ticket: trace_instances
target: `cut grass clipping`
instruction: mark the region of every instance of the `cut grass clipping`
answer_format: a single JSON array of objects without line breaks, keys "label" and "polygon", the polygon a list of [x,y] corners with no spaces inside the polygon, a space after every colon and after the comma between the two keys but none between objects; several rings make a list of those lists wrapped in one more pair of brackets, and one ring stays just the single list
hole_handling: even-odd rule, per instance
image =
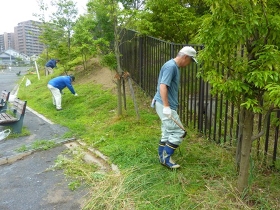
[{"label": "cut grass clipping", "polygon": [[64,151],[61,155],[59,155],[53,167],[55,169],[60,169],[64,170],[64,172],[68,179],[72,180],[71,181],[68,185],[69,189],[74,190],[82,184],[82,183],[88,185],[88,186],[92,186],[92,184],[101,179],[104,175],[101,174],[97,172],[97,168],[95,165],[86,163],[84,160],[84,154],[82,150],[83,149],[76,147],[78,148],[76,148],[72,150],[68,150]]}]

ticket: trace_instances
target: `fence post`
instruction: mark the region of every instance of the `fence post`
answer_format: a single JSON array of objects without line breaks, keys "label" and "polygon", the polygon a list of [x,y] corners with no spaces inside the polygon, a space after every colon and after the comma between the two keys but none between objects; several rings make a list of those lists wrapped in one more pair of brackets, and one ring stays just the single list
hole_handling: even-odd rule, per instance
[{"label": "fence post", "polygon": [[[274,145],[273,150],[273,154],[272,167],[276,168],[275,167],[275,165],[277,158],[277,150],[278,146],[279,130],[279,123],[276,127],[275,132]],[[277,117],[279,120],[280,116],[280,110],[277,110]]]},{"label": "fence post", "polygon": [[143,81],[143,37],[144,36],[140,35],[138,41],[139,39],[139,44],[138,42],[139,48],[139,65],[138,63],[139,67],[138,67],[139,69],[139,83],[141,84],[137,84],[141,86],[139,87],[142,87]]},{"label": "fence post", "polygon": [[[205,112],[207,111],[206,109],[207,105],[207,101],[205,102],[206,104],[205,109],[204,111],[204,96],[205,86],[204,88],[205,83],[201,75],[199,78],[199,94],[198,98],[199,102],[198,111],[198,131],[202,133],[203,133],[203,115],[205,110]],[[204,45],[200,46],[200,50],[201,50],[205,47],[203,46]],[[201,63],[200,65],[202,65]],[[206,94],[208,94],[207,92]]]},{"label": "fence post", "polygon": [[199,79],[199,92],[198,105],[199,103],[198,110],[198,128],[199,132],[203,133],[203,121],[204,105],[204,82],[201,76]]},{"label": "fence post", "polygon": [[170,43],[170,52],[171,58],[170,59],[174,58],[175,57],[174,52],[174,43]]}]

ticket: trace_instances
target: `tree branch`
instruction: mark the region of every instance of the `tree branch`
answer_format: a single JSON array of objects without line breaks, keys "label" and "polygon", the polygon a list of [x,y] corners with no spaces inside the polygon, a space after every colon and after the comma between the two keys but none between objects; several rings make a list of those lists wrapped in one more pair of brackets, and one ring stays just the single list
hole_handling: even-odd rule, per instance
[{"label": "tree branch", "polygon": [[262,3],[262,7],[263,13],[265,18],[268,31],[264,39],[264,43],[267,44],[269,35],[270,35],[271,29],[269,26],[269,22],[267,16],[266,10],[265,10],[263,1],[261,1]]},{"label": "tree branch", "polygon": [[229,5],[235,14],[239,14],[238,13],[230,3]]},{"label": "tree branch", "polygon": [[233,71],[235,71],[235,69],[230,68],[232,67],[227,66],[223,63],[221,61],[217,61],[218,63],[224,66],[230,70]]},{"label": "tree branch", "polygon": [[259,138],[263,135],[264,135],[265,131],[265,129],[268,123],[268,119],[271,113],[275,108],[272,106],[267,112],[265,116],[264,123],[261,131],[256,135],[251,137],[252,142],[258,139]]}]

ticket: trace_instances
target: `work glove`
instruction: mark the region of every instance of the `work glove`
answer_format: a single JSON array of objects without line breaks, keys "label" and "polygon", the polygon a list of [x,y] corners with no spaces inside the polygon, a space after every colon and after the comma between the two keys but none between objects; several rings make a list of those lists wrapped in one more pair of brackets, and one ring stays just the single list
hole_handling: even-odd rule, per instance
[{"label": "work glove", "polygon": [[74,96],[78,96],[77,92],[76,94],[75,92]]},{"label": "work glove", "polygon": [[171,116],[171,110],[169,106],[163,108],[163,113],[166,117],[170,118]]}]

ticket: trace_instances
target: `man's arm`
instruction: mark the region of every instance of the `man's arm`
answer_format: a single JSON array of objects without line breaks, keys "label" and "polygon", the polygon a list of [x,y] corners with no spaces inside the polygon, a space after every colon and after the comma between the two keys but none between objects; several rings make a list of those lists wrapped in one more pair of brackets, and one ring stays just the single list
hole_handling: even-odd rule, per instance
[{"label": "man's arm", "polygon": [[167,116],[169,119],[171,116],[171,111],[168,100],[168,86],[165,84],[160,84],[160,90],[161,100],[162,98],[164,108],[163,109],[163,114]]},{"label": "man's arm", "polygon": [[76,93],[70,81],[66,80],[65,79],[65,84],[67,87],[71,92],[71,93],[75,95]]},{"label": "man's arm", "polygon": [[164,107],[169,107],[168,96],[168,88],[166,84],[160,84],[160,95],[163,102]]}]

